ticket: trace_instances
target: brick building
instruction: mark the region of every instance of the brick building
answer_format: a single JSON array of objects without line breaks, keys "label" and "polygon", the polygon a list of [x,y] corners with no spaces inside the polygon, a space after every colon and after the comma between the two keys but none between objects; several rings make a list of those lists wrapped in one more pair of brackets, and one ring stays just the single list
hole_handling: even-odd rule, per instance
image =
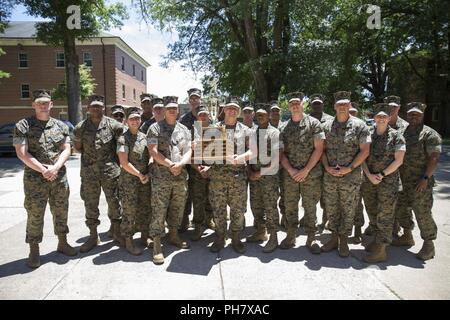
[{"label": "brick building", "polygon": [[[5,55],[0,56],[0,70],[10,73],[10,78],[0,79],[0,124],[16,121],[31,114],[31,98],[33,90],[42,88],[53,89],[63,82],[65,74],[65,64],[63,48],[52,47],[36,40],[35,35],[35,22],[10,22],[8,27],[0,36],[0,47],[5,51]],[[77,42],[77,51],[80,61],[90,68],[91,74],[97,85],[95,93],[106,96],[107,113],[113,104],[140,105],[140,95],[145,92],[147,87],[146,68],[151,65],[146,61],[130,47],[119,37],[103,32],[99,35],[83,42]],[[57,118],[67,118],[67,102],[55,100],[52,115]],[[86,101],[82,101],[84,111],[86,106]]]}]

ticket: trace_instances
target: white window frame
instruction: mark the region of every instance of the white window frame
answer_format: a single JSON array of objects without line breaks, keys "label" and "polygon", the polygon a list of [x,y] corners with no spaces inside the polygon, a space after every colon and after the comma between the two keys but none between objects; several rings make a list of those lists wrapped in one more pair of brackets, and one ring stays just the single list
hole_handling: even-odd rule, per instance
[{"label": "white window frame", "polygon": [[[20,100],[30,100],[31,98],[31,89],[30,84],[25,83],[21,83],[23,84],[20,84]],[[23,97],[23,91],[24,93],[23,86],[28,86],[28,97]]]},{"label": "white window frame", "polygon": [[[28,53],[26,52],[19,52],[18,55],[18,68],[21,69],[27,69],[29,68],[28,59]],[[20,66],[21,61],[26,61],[27,66],[25,67]],[[20,56],[21,54],[25,54],[26,56],[26,60],[21,60]]]},{"label": "white window frame", "polygon": [[[93,55],[91,51],[83,51],[83,63],[86,67],[91,68],[93,67]],[[90,66],[86,64],[85,54],[89,54],[90,56],[90,60],[91,64]]]},{"label": "white window frame", "polygon": [[[63,51],[56,51],[55,56],[55,67],[59,69],[61,69],[65,68],[65,56]],[[64,66],[58,66],[58,61],[61,61],[61,59],[58,59],[58,55],[63,53],[64,59],[63,58]]]}]

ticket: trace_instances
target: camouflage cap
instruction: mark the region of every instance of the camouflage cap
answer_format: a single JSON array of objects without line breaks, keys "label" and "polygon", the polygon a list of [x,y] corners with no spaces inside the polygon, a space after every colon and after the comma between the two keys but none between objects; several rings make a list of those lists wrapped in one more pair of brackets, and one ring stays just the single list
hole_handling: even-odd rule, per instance
[{"label": "camouflage cap", "polygon": [[145,102],[146,101],[151,102],[151,100],[155,97],[156,97],[155,95],[147,93],[144,93],[140,95],[141,103]]},{"label": "camouflage cap", "polygon": [[373,106],[373,110],[374,116],[380,115],[389,116],[393,107],[387,103],[378,103]]},{"label": "camouflage cap", "polygon": [[387,103],[393,106],[401,107],[400,106],[400,97],[392,95],[384,98],[384,103]]},{"label": "camouflage cap", "polygon": [[125,110],[123,106],[118,104],[117,104],[111,107],[111,114],[121,113],[125,115]]},{"label": "camouflage cap", "polygon": [[325,99],[324,100],[324,96],[322,94],[316,93],[317,94],[312,94],[310,97],[311,104],[313,104],[317,102],[323,104]]},{"label": "camouflage cap", "polygon": [[234,107],[240,109],[240,104],[241,102],[239,97],[233,96],[228,96],[226,100],[225,107]]},{"label": "camouflage cap", "polygon": [[134,107],[134,106],[132,107],[128,107],[126,110],[126,117],[127,119],[134,118],[141,118],[142,113],[142,109],[138,107]]},{"label": "camouflage cap", "polygon": [[256,103],[256,113],[263,113],[267,114],[270,110],[272,106],[269,104],[262,103],[258,103],[257,105]]},{"label": "camouflage cap", "polygon": [[105,107],[104,100],[104,96],[100,95],[94,95],[96,94],[89,96],[88,101],[88,106],[97,105]]},{"label": "camouflage cap", "polygon": [[151,103],[153,107],[153,108],[164,107],[163,100],[163,99],[158,97],[154,97],[151,101]]},{"label": "camouflage cap", "polygon": [[164,96],[163,99],[163,103],[165,108],[176,107],[178,107],[178,97],[174,96]]},{"label": "camouflage cap", "polygon": [[335,104],[348,103],[350,103],[351,99],[350,101],[351,96],[351,92],[345,91],[339,91],[335,93],[334,94]]},{"label": "camouflage cap", "polygon": [[407,104],[407,113],[412,112],[417,112],[423,114],[427,106],[426,105],[426,104],[419,102],[412,102]]},{"label": "camouflage cap", "polygon": [[304,95],[304,93],[299,91],[294,91],[296,92],[291,92],[287,94],[288,103],[289,102],[294,101],[294,100],[299,101],[303,101]]},{"label": "camouflage cap", "polygon": [[242,110],[244,111],[247,110],[254,111],[254,108],[252,103],[249,102],[245,103],[245,104]]},{"label": "camouflage cap", "polygon": [[274,100],[270,102],[270,110],[276,109],[281,110],[281,109],[278,104],[278,101]]},{"label": "camouflage cap", "polygon": [[36,102],[47,102],[51,101],[51,93],[49,90],[45,89],[39,89],[34,91],[33,92],[33,101]]},{"label": "camouflage cap", "polygon": [[203,96],[202,95],[202,91],[200,89],[196,88],[192,88],[187,91],[187,92],[190,98],[193,95],[195,95],[199,97]]},{"label": "camouflage cap", "polygon": [[197,113],[198,114],[205,113],[209,114],[209,112],[208,108],[204,105],[200,105],[197,110],[198,110]]}]

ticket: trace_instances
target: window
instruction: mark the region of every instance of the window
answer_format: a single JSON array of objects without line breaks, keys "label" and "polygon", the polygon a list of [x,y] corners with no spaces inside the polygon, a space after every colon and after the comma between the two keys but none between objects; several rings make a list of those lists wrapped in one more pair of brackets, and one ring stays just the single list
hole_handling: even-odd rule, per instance
[{"label": "window", "polygon": [[64,52],[57,52],[56,55],[56,67],[59,68],[64,68],[65,66],[65,59]]},{"label": "window", "polygon": [[84,52],[83,55],[83,63],[88,67],[92,67],[92,53],[90,52]]},{"label": "window", "polygon": [[141,70],[141,81],[144,81],[144,72],[145,71]]},{"label": "window", "polygon": [[125,99],[126,98],[125,85],[122,85],[122,98]]},{"label": "window", "polygon": [[136,101],[136,89],[133,89],[133,100]]},{"label": "window", "polygon": [[133,63],[132,70],[132,75],[135,76],[136,74],[135,66]]},{"label": "window", "polygon": [[19,68],[28,68],[28,58],[27,53],[19,53]]},{"label": "window", "polygon": [[21,99],[29,99],[30,97],[30,88],[29,84],[22,84],[21,87]]},{"label": "window", "polygon": [[124,72],[125,68],[125,59],[122,55],[121,60],[121,70],[123,70]]}]

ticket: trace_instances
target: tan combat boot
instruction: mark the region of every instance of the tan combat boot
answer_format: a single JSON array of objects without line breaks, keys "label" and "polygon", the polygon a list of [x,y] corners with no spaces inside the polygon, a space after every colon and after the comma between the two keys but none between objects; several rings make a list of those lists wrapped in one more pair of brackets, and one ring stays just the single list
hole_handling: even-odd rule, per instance
[{"label": "tan combat boot", "polygon": [[247,237],[247,242],[257,242],[266,241],[268,240],[267,231],[266,227],[263,225],[259,225],[257,228],[256,232],[251,235],[252,236]]},{"label": "tan combat boot", "polygon": [[419,259],[425,261],[434,258],[435,254],[435,249],[434,245],[433,240],[425,240],[421,249],[417,255],[415,256]]},{"label": "tan combat boot", "polygon": [[375,243],[373,247],[373,251],[369,254],[363,257],[363,260],[368,263],[375,263],[382,262],[387,260],[386,245],[387,244],[381,244]]},{"label": "tan combat boot", "polygon": [[347,257],[351,254],[350,253],[348,245],[348,239],[347,235],[344,235],[340,234],[339,237],[339,246],[338,248],[339,256],[343,257]]},{"label": "tan combat boot", "polygon": [[157,265],[160,265],[164,263],[164,256],[162,252],[161,243],[161,239],[159,236],[155,236],[153,239],[153,263]]},{"label": "tan combat boot", "polygon": [[179,237],[178,230],[175,228],[169,228],[169,237],[168,239],[170,244],[174,245],[179,248],[181,249],[185,249],[189,248],[189,244],[185,241],[184,241]]},{"label": "tan combat boot", "polygon": [[140,239],[142,246],[143,244],[146,248],[148,246],[149,232],[147,231],[143,231],[142,230]]},{"label": "tan combat boot", "polygon": [[393,239],[392,244],[394,246],[406,246],[411,247],[409,246],[414,246],[415,244],[411,229],[404,229],[403,235],[399,238],[397,239]]},{"label": "tan combat boot", "polygon": [[288,249],[294,247],[296,243],[296,228],[289,227],[287,231],[287,235],[285,239],[280,243],[280,248],[283,249]]},{"label": "tan combat boot", "polygon": [[321,250],[315,238],[315,233],[309,233],[307,236],[306,245],[311,253],[316,254],[320,254]]},{"label": "tan combat boot", "polygon": [[125,245],[125,239],[122,235],[120,229],[120,221],[114,221],[113,223],[112,221],[113,235],[113,240],[117,241],[119,244],[119,246],[124,247]]},{"label": "tan combat boot", "polygon": [[269,240],[264,247],[263,250],[264,253],[269,253],[274,251],[278,246],[278,241],[277,232],[275,231],[271,231]]},{"label": "tan combat boot", "polygon": [[39,244],[35,243],[36,244],[30,243],[29,245],[30,249],[29,258],[27,262],[28,267],[33,268],[38,268],[40,265],[40,261]]},{"label": "tan combat boot", "polygon": [[240,237],[240,232],[238,231],[233,231],[232,234],[232,247],[236,252],[241,254],[245,253],[246,249],[244,243],[241,242]]},{"label": "tan combat boot", "polygon": [[214,242],[210,248],[210,251],[216,253],[223,249],[225,245],[225,238],[224,234],[218,234],[216,231],[216,237]]},{"label": "tan combat boot", "polygon": [[338,248],[338,243],[339,245],[338,239],[338,235],[336,232],[332,232],[330,240],[325,243],[321,248],[321,251],[324,252],[328,252],[330,251]]},{"label": "tan combat boot", "polygon": [[64,235],[58,235],[58,240],[57,251],[67,256],[73,256],[77,255],[77,253],[76,249],[69,245],[67,241],[67,237],[64,233]]},{"label": "tan combat boot", "polygon": [[365,245],[365,251],[369,252],[373,252],[375,249],[376,245],[375,238],[374,240],[370,242],[366,247]]},{"label": "tan combat boot", "polygon": [[362,242],[362,236],[361,227],[359,226],[355,226],[354,236],[353,238],[353,242],[356,244],[358,244]]},{"label": "tan combat boot", "polygon": [[137,256],[142,254],[142,252],[139,248],[135,247],[133,239],[131,236],[125,238],[125,246],[127,251],[131,254]]},{"label": "tan combat boot", "polygon": [[83,253],[87,252],[91,250],[98,245],[100,241],[98,235],[96,226],[91,226],[89,227],[90,231],[90,235],[88,239],[80,248],[80,252]]}]

